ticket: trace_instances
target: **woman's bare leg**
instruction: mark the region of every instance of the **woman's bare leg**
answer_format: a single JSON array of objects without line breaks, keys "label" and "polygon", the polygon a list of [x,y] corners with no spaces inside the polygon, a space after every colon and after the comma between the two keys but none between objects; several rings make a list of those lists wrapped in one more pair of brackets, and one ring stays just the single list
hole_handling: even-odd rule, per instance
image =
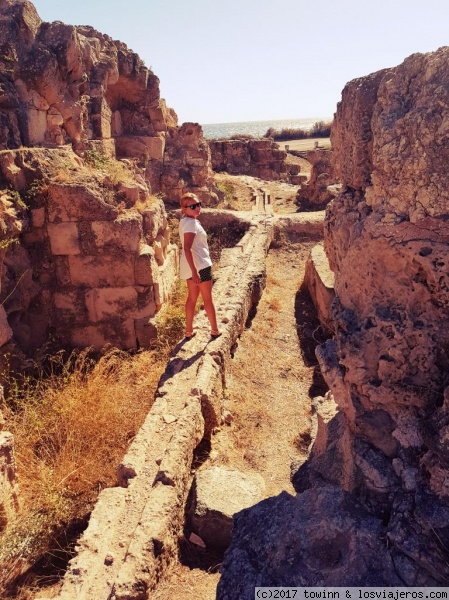
[{"label": "woman's bare leg", "polygon": [[187,280],[188,294],[185,304],[186,326],[186,333],[190,335],[193,331],[193,322],[195,311],[196,302],[200,292],[199,286],[193,283],[191,279]]},{"label": "woman's bare leg", "polygon": [[204,306],[205,311],[210,323],[211,329],[214,332],[218,332],[218,327],[215,308],[213,301],[212,295],[212,291],[213,281],[209,281],[203,282],[198,285],[199,291],[201,294]]}]

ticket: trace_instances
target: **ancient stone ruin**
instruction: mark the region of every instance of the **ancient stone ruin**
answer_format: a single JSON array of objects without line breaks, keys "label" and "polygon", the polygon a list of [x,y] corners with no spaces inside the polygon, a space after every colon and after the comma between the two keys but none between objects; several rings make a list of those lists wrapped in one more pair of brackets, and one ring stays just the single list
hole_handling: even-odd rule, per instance
[{"label": "ancient stone ruin", "polygon": [[448,238],[449,47],[432,53],[412,55],[396,68],[381,71],[346,84],[331,133],[335,173],[344,185],[338,197],[328,206],[325,222],[325,250],[335,276],[335,296],[331,312],[335,336],[317,350],[321,369],[332,393],[325,399],[315,398],[316,433],[309,460],[292,475],[298,496],[283,494],[242,511],[235,518],[232,544],[224,559],[217,596],[220,600],[254,597],[254,586],[336,586],[340,585],[447,586],[449,581],[449,459],[447,437],[448,409]]},{"label": "ancient stone ruin", "polygon": [[176,115],[159,96],[159,80],[127,46],[89,27],[72,27],[59,22],[43,24],[30,1],[0,0],[0,222],[2,233],[0,261],[1,272],[0,345],[13,344],[16,352],[30,355],[50,338],[60,347],[104,346],[108,342],[125,349],[147,346],[155,329],[149,321],[164,303],[176,279],[177,247],[171,243],[163,199],[174,204],[187,189],[198,193],[206,205],[216,203],[209,147],[198,124],[186,123],[178,127]]},{"label": "ancient stone ruin", "polygon": [[225,171],[230,174],[241,175],[248,175],[265,180],[282,181],[299,185],[302,177],[298,175],[300,170],[299,166],[295,164],[290,164],[286,162],[287,153],[279,148],[278,144],[271,139],[230,139],[228,140],[210,140],[209,145],[211,150],[212,168],[218,172]]}]

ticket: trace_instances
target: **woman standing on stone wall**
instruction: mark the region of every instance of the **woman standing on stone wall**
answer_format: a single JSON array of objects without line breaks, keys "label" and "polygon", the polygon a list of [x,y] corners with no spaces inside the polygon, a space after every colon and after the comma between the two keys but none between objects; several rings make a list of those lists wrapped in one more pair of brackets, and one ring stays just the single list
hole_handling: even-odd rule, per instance
[{"label": "woman standing on stone wall", "polygon": [[215,307],[212,296],[212,265],[207,240],[207,234],[198,219],[201,208],[201,203],[196,195],[192,193],[187,193],[182,196],[180,203],[182,215],[179,225],[179,235],[182,245],[182,251],[180,261],[180,278],[186,280],[188,289],[188,296],[185,304],[186,324],[185,338],[190,339],[195,335],[193,331],[193,321],[196,303],[200,293],[202,297],[205,311],[209,320],[211,328],[211,338],[218,338],[221,334],[218,329]]}]

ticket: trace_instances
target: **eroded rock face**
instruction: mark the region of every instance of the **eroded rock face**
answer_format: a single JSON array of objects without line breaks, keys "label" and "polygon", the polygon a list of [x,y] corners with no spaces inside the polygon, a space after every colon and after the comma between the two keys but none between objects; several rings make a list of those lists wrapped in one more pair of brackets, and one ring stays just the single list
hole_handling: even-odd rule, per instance
[{"label": "eroded rock face", "polygon": [[169,131],[167,136],[166,151],[164,157],[164,167],[161,180],[161,186],[170,198],[180,199],[185,189],[192,189],[206,205],[215,206],[218,202],[218,195],[210,190],[214,190],[214,183],[210,150],[209,145],[202,135],[202,130],[200,125],[193,123],[185,123],[180,127]]},{"label": "eroded rock face", "polygon": [[368,513],[365,508],[349,494],[334,486],[326,485],[316,492],[309,490],[295,498],[285,492],[263,501],[254,507],[242,511],[234,517],[234,544],[239,545],[239,552],[228,551],[222,564],[222,575],[217,588],[217,600],[249,599],[254,596],[254,586],[309,586],[313,587],[350,585],[356,586],[383,585],[402,585],[395,572],[392,560],[383,553],[381,537],[382,525],[381,521]]},{"label": "eroded rock face", "polygon": [[[302,513],[297,512],[297,533],[291,534],[290,508],[273,506],[269,519],[282,522],[275,535],[276,545],[288,535],[293,539],[285,547],[283,564],[267,552],[247,549],[247,543],[269,548],[271,530],[260,528],[262,506],[242,512],[234,524],[235,537],[225,560],[217,598],[230,598],[232,586],[261,585],[338,585],[447,585],[449,581],[449,456],[448,433],[449,414],[448,361],[448,227],[449,47],[430,54],[414,54],[398,66],[348,83],[337,109],[332,135],[335,175],[343,184],[342,192],[326,209],[324,246],[335,277],[335,298],[331,311],[336,335],[317,350],[320,367],[339,409],[329,419],[317,404],[317,436],[308,461],[292,476]],[[357,530],[364,537],[363,548],[376,554],[368,559],[373,566],[364,572],[355,555],[341,551],[329,569],[320,562],[335,545],[333,530],[349,509],[351,521],[356,511]],[[306,543],[304,531],[316,514],[317,501],[321,506],[319,522]],[[352,527],[348,521],[341,539],[350,542]],[[355,538],[348,547],[357,548]],[[246,591],[238,597],[252,597]]]},{"label": "eroded rock face", "polygon": [[[336,114],[336,131],[350,130],[349,123],[366,121],[367,105],[360,100],[368,96],[376,101],[371,103],[371,130],[364,159],[348,173],[341,172],[346,189],[332,204],[327,213],[325,248],[335,275],[335,289],[338,300],[335,309],[338,332],[335,338],[335,348],[348,401],[345,414],[353,434],[373,442],[373,435],[361,422],[375,411],[383,411],[389,415],[393,423],[385,435],[392,438],[391,454],[403,487],[417,489],[424,486],[441,498],[449,499],[449,457],[445,431],[448,361],[447,352],[448,256],[448,171],[445,159],[449,142],[449,95],[446,88],[449,81],[449,49],[444,48],[434,53],[413,55],[396,68],[369,77],[366,81],[348,84]],[[347,149],[358,145],[360,135],[355,136],[334,149],[337,164],[342,164]]]}]

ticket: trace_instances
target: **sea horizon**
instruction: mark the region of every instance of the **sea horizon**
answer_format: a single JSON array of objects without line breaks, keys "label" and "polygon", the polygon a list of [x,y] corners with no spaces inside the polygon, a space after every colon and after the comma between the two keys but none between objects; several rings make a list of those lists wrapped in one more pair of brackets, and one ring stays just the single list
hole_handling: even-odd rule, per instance
[{"label": "sea horizon", "polygon": [[319,121],[331,121],[333,117],[310,117],[304,118],[252,121],[200,124],[203,130],[203,134],[206,139],[214,139],[227,138],[236,135],[250,135],[254,137],[263,137],[269,128],[274,128],[275,130],[290,129],[297,129],[301,128],[307,130],[311,129],[314,124]]}]

